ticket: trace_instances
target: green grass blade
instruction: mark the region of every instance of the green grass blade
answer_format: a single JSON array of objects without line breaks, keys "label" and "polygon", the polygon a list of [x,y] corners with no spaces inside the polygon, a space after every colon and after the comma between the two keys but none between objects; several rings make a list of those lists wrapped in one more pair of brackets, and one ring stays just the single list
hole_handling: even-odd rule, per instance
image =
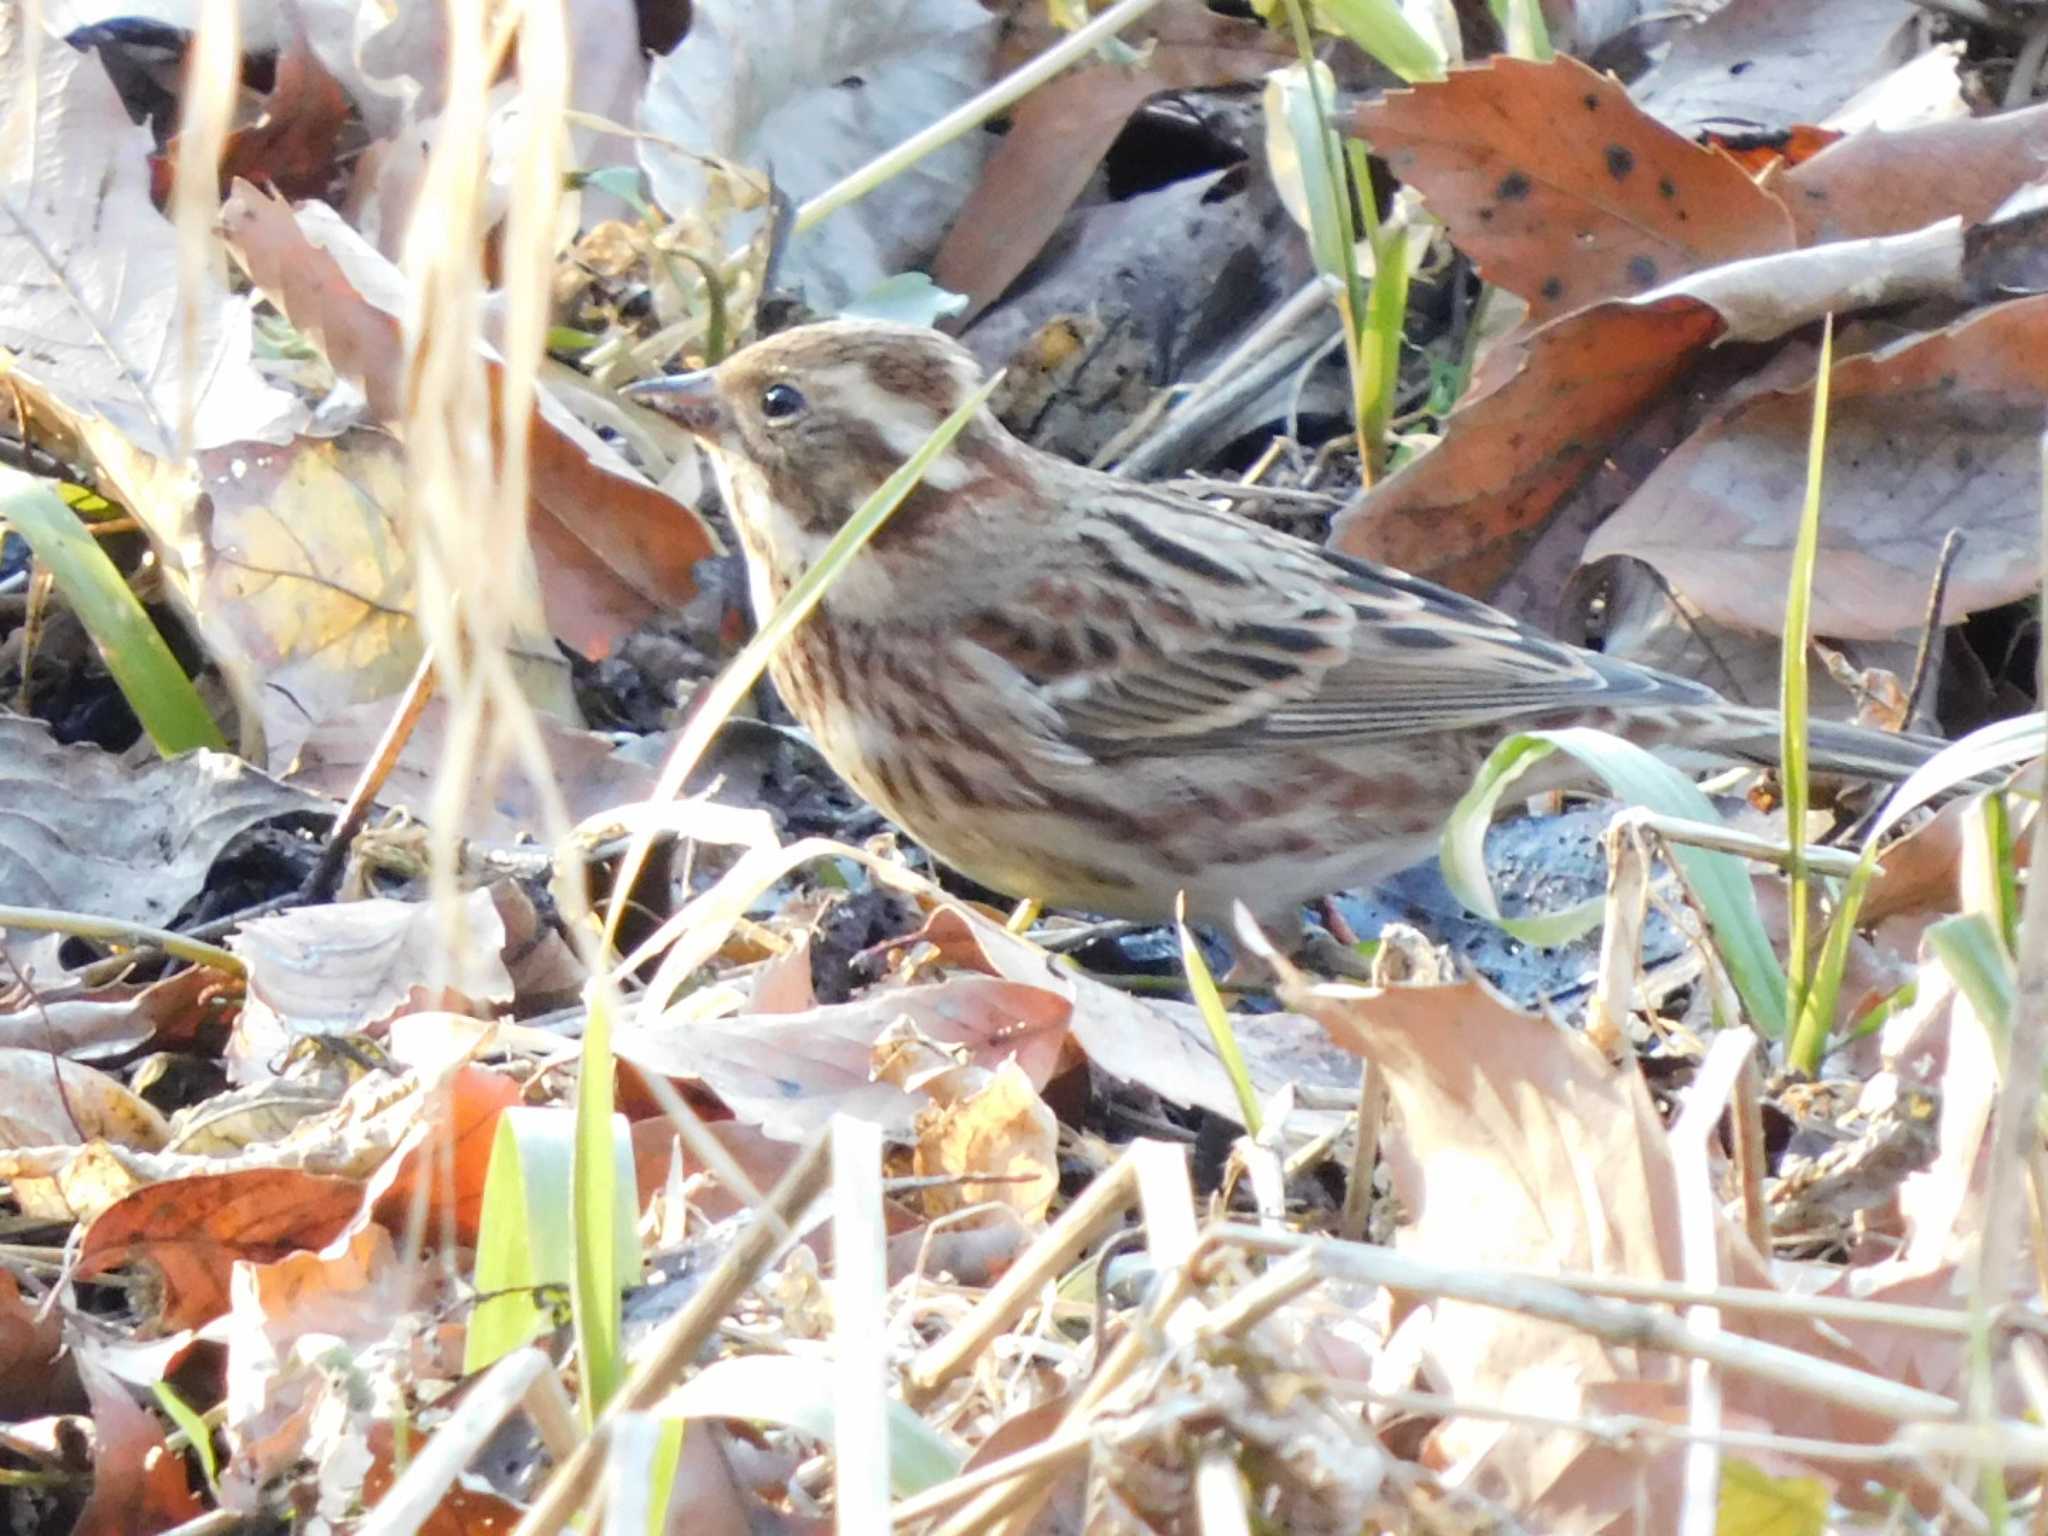
[{"label": "green grass blade", "polygon": [[[1805,490],[1791,565],[1781,646],[1781,776],[1791,857],[1789,868],[1789,933],[1786,963],[1788,994],[1793,1015],[1803,1018],[1808,1001],[1809,932],[1814,892],[1803,850],[1810,795],[1808,760],[1809,657],[1812,583],[1818,548],[1818,532],[1832,359],[1832,319],[1830,315],[1824,325],[1816,376]],[[1834,997],[1817,995],[1811,999],[1815,1013],[1824,1020],[1834,1017]]]},{"label": "green grass blade", "polygon": [[[1513,735],[1496,747],[1447,821],[1440,844],[1440,860],[1449,889],[1471,910],[1487,917],[1526,942],[1548,946],[1575,936],[1597,923],[1604,904],[1596,899],[1560,913],[1515,919],[1502,917],[1484,864],[1484,836],[1495,808],[1509,786],[1525,771],[1556,751],[1565,751],[1600,778],[1617,797],[1668,815],[1712,823],[1720,819],[1704,793],[1687,777],[1638,746],[1602,731],[1578,727]],[[1784,978],[1761,921],[1744,863],[1729,854],[1685,845],[1670,850],[1700,903],[1717,950],[1752,1021],[1774,1039],[1784,1034],[1787,1022]]]},{"label": "green grass blade", "polygon": [[[2006,769],[2045,754],[2044,717],[2039,713],[1993,723],[1946,747],[1918,769],[1894,790],[1867,832],[1857,867],[1839,895],[1836,912],[1815,970],[1809,998],[1838,997],[1862,904],[1877,868],[1878,853],[1884,839],[1908,815],[1959,784]],[[1815,1075],[1824,1057],[1832,1011],[1823,1014],[1812,1002],[1802,1011],[1787,1056],[1788,1067]]]},{"label": "green grass blade", "polygon": [[1228,1012],[1186,919],[1184,892],[1176,900],[1176,925],[1184,968],[1192,995],[1231,1082],[1247,1132],[1255,1141],[1261,1133],[1261,1117],[1258,1100]]},{"label": "green grass blade", "polygon": [[1318,0],[1320,13],[1345,36],[1408,83],[1445,79],[1447,61],[1438,45],[1413,27],[1394,0]]},{"label": "green grass blade", "polygon": [[1547,25],[1538,0],[1492,0],[1491,9],[1502,30],[1507,52],[1516,57],[1541,62],[1549,60],[1554,52],[1549,39]]},{"label": "green grass blade", "polygon": [[0,519],[24,537],[38,560],[47,567],[98,648],[114,680],[161,756],[198,748],[226,751],[227,743],[199,695],[129,586],[78,518],[46,484],[20,472],[0,467]]},{"label": "green grass blade", "polygon": [[623,1119],[614,1115],[613,1055],[609,1044],[617,993],[609,987],[591,986],[577,1093],[570,1199],[574,1262],[570,1294],[582,1374],[582,1404],[588,1424],[593,1424],[625,1376],[622,1347],[622,1295],[627,1280],[638,1278],[637,1193],[630,1142]]}]

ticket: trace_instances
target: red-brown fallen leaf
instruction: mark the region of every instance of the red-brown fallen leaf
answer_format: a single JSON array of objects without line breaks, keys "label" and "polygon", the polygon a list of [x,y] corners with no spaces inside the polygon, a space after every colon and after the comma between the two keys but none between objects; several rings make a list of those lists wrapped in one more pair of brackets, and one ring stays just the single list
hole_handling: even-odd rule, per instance
[{"label": "red-brown fallen leaf", "polygon": [[199,1516],[204,1508],[191,1489],[184,1458],[168,1448],[160,1419],[137,1403],[127,1386],[96,1361],[82,1356],[78,1367],[91,1403],[95,1445],[92,1490],[72,1530],[72,1536],[141,1536],[167,1530]]},{"label": "red-brown fallen leaf", "polygon": [[1956,215],[1973,224],[1987,219],[2015,190],[2038,179],[2048,152],[2048,104],[1992,116],[1937,123],[1893,133],[1867,131],[1853,135],[1789,171],[1767,173],[1762,184],[1783,200],[1803,245],[1904,232]]},{"label": "red-brown fallen leaf", "polygon": [[1531,325],[1605,298],[1642,293],[1694,271],[1739,258],[1792,248],[1792,225],[1783,208],[1728,157],[1680,136],[1634,106],[1619,83],[1564,54],[1544,63],[1503,56],[1367,104],[1354,112],[1351,125],[1404,181],[1416,187],[1488,278],[1527,300]]},{"label": "red-brown fallen leaf", "polygon": [[[2048,390],[2039,361],[2048,350],[2048,295],[1986,308],[1950,328],[1844,361],[1833,370],[1813,608],[1814,632],[1850,639],[1883,637],[1918,621],[1948,529],[1965,532],[1943,606],[1947,621],[2031,594],[2037,583],[2040,422]],[[1786,569],[1803,493],[1813,404],[1808,388],[1753,394],[1680,446],[1592,538],[1585,559],[1630,554],[1656,567],[1678,592],[1715,620],[1772,634],[1782,628]]]},{"label": "red-brown fallen leaf", "polygon": [[148,1263],[161,1281],[161,1304],[149,1324],[158,1332],[198,1326],[228,1310],[228,1274],[237,1260],[272,1260],[300,1249],[320,1249],[352,1220],[362,1202],[362,1183],[280,1168],[239,1170],[216,1175],[167,1180],[139,1190],[104,1210],[88,1229],[81,1245],[78,1275],[83,1280],[128,1263]]},{"label": "red-brown fallen leaf", "polygon": [[[1034,258],[1082,191],[1132,112],[1149,97],[1167,90],[1188,90],[1253,81],[1292,58],[1293,48],[1283,36],[1246,20],[1216,15],[1197,0],[1168,0],[1124,35],[1145,54],[1134,67],[1103,63],[1080,66],[1037,89],[1016,108],[1008,132],[987,160],[975,189],[956,217],[931,267],[938,285],[968,296],[970,303],[958,323],[965,324],[997,298]],[[1015,67],[1048,44],[1040,27],[1013,27],[996,73]]]},{"label": "red-brown fallen leaf", "polygon": [[473,1247],[478,1233],[485,1181],[500,1114],[521,1099],[520,1084],[502,1073],[474,1066],[460,1068],[431,1097],[432,1112],[421,1115],[397,1151],[370,1181],[366,1204],[373,1217],[395,1233],[421,1231],[431,1240],[451,1230],[456,1241]]},{"label": "red-brown fallen leaf", "polygon": [[346,91],[320,63],[303,37],[297,35],[278,57],[274,84],[258,122],[229,134],[219,168],[223,197],[238,179],[270,187],[287,197],[319,196],[343,174],[336,162],[336,140],[354,110]]},{"label": "red-brown fallen leaf", "polygon": [[1616,302],[1595,307],[1502,346],[1488,366],[1504,382],[1458,407],[1440,444],[1345,508],[1331,523],[1330,545],[1345,553],[1389,563],[1474,595],[1486,595],[1514,568],[1522,551],[1559,502],[1603,456],[1609,440],[1683,376],[1697,350],[1715,336],[1723,323],[1712,308],[1694,299],[1671,298],[1649,305]]},{"label": "red-brown fallen leaf", "polygon": [[76,1411],[81,1405],[77,1355],[65,1350],[63,1310],[56,1308],[43,1309],[23,1297],[14,1274],[0,1269],[0,1417],[11,1423],[56,1413]]},{"label": "red-brown fallen leaf", "polygon": [[[529,425],[529,527],[550,627],[568,644],[595,659],[649,616],[682,605],[696,592],[695,566],[719,547],[699,515],[634,474],[601,440],[552,407],[543,394]],[[298,328],[317,339],[338,374],[360,381],[375,416],[395,424],[403,415],[404,352],[400,322],[389,294],[369,295],[365,283],[389,288],[396,271],[374,269],[382,259],[317,204],[298,216],[286,203],[242,182],[222,208],[221,223],[228,247],[252,279]],[[503,367],[488,364],[494,416]],[[315,219],[324,246],[308,230]]]}]

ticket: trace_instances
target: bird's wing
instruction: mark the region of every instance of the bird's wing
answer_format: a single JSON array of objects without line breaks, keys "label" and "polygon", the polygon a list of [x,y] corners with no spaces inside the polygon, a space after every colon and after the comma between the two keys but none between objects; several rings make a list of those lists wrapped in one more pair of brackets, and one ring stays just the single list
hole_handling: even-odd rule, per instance
[{"label": "bird's wing", "polygon": [[1358,562],[1173,495],[1134,488],[1086,521],[1066,557],[1041,568],[1022,603],[970,619],[965,636],[1023,674],[1068,739],[1099,757],[1274,742],[1308,743],[1429,733],[1603,705],[1626,709],[1716,702],[1706,687],[1550,641],[1485,605],[1384,567]]}]

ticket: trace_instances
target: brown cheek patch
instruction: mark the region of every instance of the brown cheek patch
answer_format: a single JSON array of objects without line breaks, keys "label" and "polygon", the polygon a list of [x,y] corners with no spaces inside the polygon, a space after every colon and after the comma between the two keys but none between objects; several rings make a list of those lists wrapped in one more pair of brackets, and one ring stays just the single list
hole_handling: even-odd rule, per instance
[{"label": "brown cheek patch", "polygon": [[870,353],[863,361],[868,381],[880,394],[925,403],[932,411],[935,421],[949,413],[954,405],[954,375],[948,359],[922,349],[906,347],[900,350]]}]

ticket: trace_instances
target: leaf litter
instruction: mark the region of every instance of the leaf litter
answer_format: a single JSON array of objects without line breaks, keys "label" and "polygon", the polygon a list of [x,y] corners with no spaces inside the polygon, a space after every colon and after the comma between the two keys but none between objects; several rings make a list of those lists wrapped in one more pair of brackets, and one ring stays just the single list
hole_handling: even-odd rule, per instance
[{"label": "leaf litter", "polygon": [[[1397,473],[1361,486],[1333,315],[1272,183],[1256,87],[1298,58],[1288,10],[1125,0],[1113,40],[868,195],[805,217],[801,206],[1059,41],[1081,7],[1010,2],[699,8],[646,59],[654,7],[543,8],[574,71],[576,189],[520,178],[549,69],[524,43],[465,86],[450,21],[316,0],[288,37],[251,36],[212,228],[173,223],[183,92],[134,69],[145,34],[0,34],[14,104],[0,135],[0,342],[9,436],[136,520],[127,569],[246,754],[156,760],[115,720],[86,746],[35,720],[49,594],[0,546],[0,673],[22,714],[0,718],[0,1170],[15,1239],[0,1279],[17,1530],[170,1530],[214,1510],[340,1529],[560,1528],[580,1506],[643,1525],[930,1530],[1840,1531],[1997,1529],[2042,1501],[2039,1245],[2034,1108],[2039,956],[2024,917],[2037,797],[1969,792],[1879,851],[1822,1078],[1803,1082],[1742,1021],[1686,891],[1653,864],[1650,938],[1537,953],[1465,937],[1413,883],[1318,915],[1381,943],[1370,986],[1283,974],[1277,997],[1239,995],[1226,1054],[1186,996],[1171,936],[1060,914],[1010,923],[838,789],[765,691],[677,806],[649,805],[657,752],[740,637],[727,533],[691,452],[613,390],[922,269],[968,301],[951,322],[990,364],[1025,358],[1006,419],[1048,447],[1204,470],[1243,508],[1644,655],[1773,688],[1822,314],[1837,313],[1814,629],[1849,655],[1833,698],[1966,731],[2032,676],[2043,403],[2025,192],[2038,175],[2040,54],[1998,16],[1847,0],[1797,11],[1736,1],[1689,23],[1580,4],[1546,13],[1579,58],[1497,53],[1485,21],[1430,39],[1448,71],[1395,86],[1330,5],[1306,18],[1377,202],[1401,185],[1422,256],[1396,391]],[[535,1343],[463,1379],[496,1143],[513,1104],[568,1116],[602,1015],[636,1222],[613,1396],[592,1436],[567,1401],[608,1368],[590,1294],[544,1295]],[[497,454],[539,358],[518,354],[505,221],[536,197],[552,255],[547,359],[526,428],[525,548],[450,548],[416,493],[439,438],[427,344],[454,319],[418,309],[437,155],[468,141],[486,193],[469,443]],[[643,829],[660,832],[615,956],[599,952],[586,915]],[[375,804],[333,898],[306,899],[313,856],[359,782]],[[432,569],[487,560],[517,621],[492,632]],[[443,691],[405,742],[382,741],[398,693],[429,673]],[[1571,883],[1541,840],[1519,853],[1540,902]],[[470,648],[490,632],[510,688],[479,693]],[[1782,844],[1772,788],[1750,783],[1746,826]],[[208,279],[178,307],[181,241]],[[1765,913],[1783,912],[1782,876],[1755,865]],[[1636,933],[1615,880],[1606,932]],[[660,1419],[695,1419],[676,1458]]]}]

